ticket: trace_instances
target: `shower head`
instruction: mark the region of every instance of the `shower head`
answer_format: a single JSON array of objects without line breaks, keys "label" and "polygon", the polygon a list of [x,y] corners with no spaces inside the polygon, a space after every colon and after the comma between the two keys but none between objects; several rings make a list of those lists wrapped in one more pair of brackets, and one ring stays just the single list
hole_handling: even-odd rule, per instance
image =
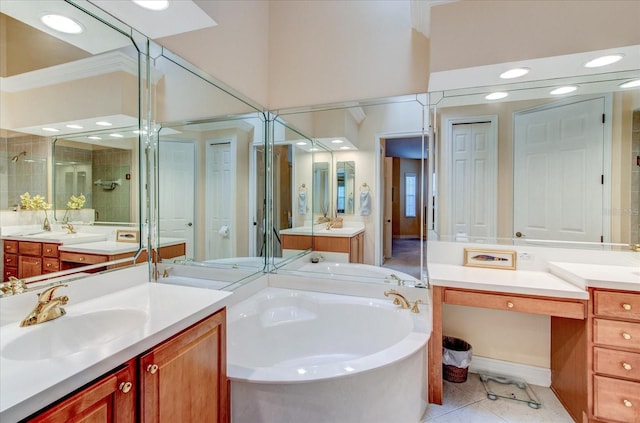
[{"label": "shower head", "polygon": [[19,159],[20,156],[22,155],[26,156],[26,151],[23,151],[16,155],[11,158],[11,161],[15,163],[17,163]]}]

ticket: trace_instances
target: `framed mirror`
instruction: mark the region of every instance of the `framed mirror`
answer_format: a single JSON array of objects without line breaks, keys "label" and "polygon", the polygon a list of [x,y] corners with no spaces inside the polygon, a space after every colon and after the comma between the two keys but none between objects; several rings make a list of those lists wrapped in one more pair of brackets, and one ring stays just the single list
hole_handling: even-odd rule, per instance
[{"label": "framed mirror", "polygon": [[[46,242],[58,246],[56,255],[45,261],[29,256],[6,257],[14,266],[3,267],[3,281],[12,275],[30,282],[80,270],[94,272],[134,263],[134,257],[143,262],[146,256],[141,255],[141,181],[137,174],[139,137],[131,131],[138,128],[144,88],[139,72],[144,66],[144,38],[128,27],[88,3],[82,5],[61,1],[3,1],[0,5],[0,20],[2,44],[2,91],[0,95],[0,217],[3,242]],[[124,160],[117,154],[100,156],[99,146],[88,137],[116,138],[114,130],[128,129]],[[76,22],[81,32],[77,34],[64,33],[46,26],[39,18],[44,11],[65,15]],[[101,179],[121,182],[112,192],[119,195],[117,208],[97,195],[95,182]],[[120,165],[113,160],[127,161],[131,178],[107,176],[106,167]],[[116,243],[116,232],[129,229],[136,242]],[[68,254],[87,254],[92,259],[83,263],[70,260]],[[110,243],[98,253],[95,243]],[[34,197],[41,200],[39,204],[33,204]],[[119,259],[119,264],[108,264]]]},{"label": "framed mirror", "polygon": [[[454,89],[430,93],[432,122],[436,136],[432,155],[437,183],[433,189],[434,239],[468,242],[517,243],[578,246],[593,248],[602,245],[627,247],[638,242],[638,200],[637,188],[640,177],[635,159],[639,141],[633,125],[640,109],[640,89],[624,85],[640,77],[637,65],[635,70],[585,74],[538,81]],[[487,99],[488,94],[502,92],[503,99]],[[626,58],[638,62],[637,50]]]},{"label": "framed mirror", "polygon": [[342,214],[353,215],[355,210],[355,161],[338,161],[336,164],[336,210],[337,214]]}]

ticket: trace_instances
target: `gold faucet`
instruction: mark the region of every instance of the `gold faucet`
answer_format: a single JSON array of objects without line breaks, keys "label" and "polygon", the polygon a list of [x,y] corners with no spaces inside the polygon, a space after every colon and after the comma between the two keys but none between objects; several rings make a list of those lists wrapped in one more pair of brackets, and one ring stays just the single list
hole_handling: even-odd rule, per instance
[{"label": "gold faucet", "polygon": [[418,299],[413,303],[415,304],[411,307],[411,311],[414,313],[420,313],[420,311],[418,305],[419,304],[424,304],[424,302],[422,300]]},{"label": "gold faucet", "polygon": [[24,280],[20,280],[13,276],[9,276],[9,281],[4,283],[0,284],[0,291],[2,294],[2,296],[9,296],[21,293],[26,290],[26,284]]},{"label": "gold faucet", "polygon": [[61,227],[62,229],[66,229],[68,234],[72,234],[76,233],[76,231],[74,227],[71,223],[67,221],[67,222],[62,225]]},{"label": "gold faucet", "polygon": [[640,244],[631,244],[630,247],[631,250],[636,252],[640,252]]},{"label": "gold faucet", "polygon": [[394,298],[394,302],[392,302],[396,305],[400,305],[402,309],[408,309],[410,306],[408,301],[403,295],[398,292],[394,290],[388,290],[390,291],[385,291],[384,294],[386,297],[391,296],[395,297]]},{"label": "gold faucet", "polygon": [[38,294],[38,302],[32,312],[27,315],[20,325],[22,327],[38,324],[61,317],[66,314],[66,310],[60,306],[67,303],[69,298],[65,296],[54,297],[54,294],[57,289],[61,287],[65,287],[68,285],[55,285],[44,290],[42,293]]},{"label": "gold faucet", "polygon": [[170,270],[173,270],[173,267],[165,267],[163,270],[162,277],[164,278],[168,278],[170,275]]}]

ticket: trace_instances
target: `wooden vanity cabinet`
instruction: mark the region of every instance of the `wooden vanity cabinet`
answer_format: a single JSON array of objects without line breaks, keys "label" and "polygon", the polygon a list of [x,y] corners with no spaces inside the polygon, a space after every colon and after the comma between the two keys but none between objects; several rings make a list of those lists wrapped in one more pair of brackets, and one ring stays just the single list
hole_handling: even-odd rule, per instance
[{"label": "wooden vanity cabinet", "polygon": [[114,372],[95,381],[66,398],[34,417],[26,420],[31,423],[64,423],[68,422],[81,423],[136,423],[136,372],[135,359],[132,359]]},{"label": "wooden vanity cabinet", "polygon": [[27,241],[4,240],[4,276],[3,280],[6,281],[12,276],[22,279],[40,275],[44,273],[56,272],[60,270],[60,265],[58,249],[59,244]]},{"label": "wooden vanity cabinet", "polygon": [[4,240],[3,243],[3,281],[8,281],[10,277],[18,277],[18,241]]},{"label": "wooden vanity cabinet", "polygon": [[352,237],[340,237],[332,236],[285,234],[281,235],[283,249],[304,250],[311,248],[315,251],[322,252],[333,252],[349,254],[349,262],[354,263],[364,263],[364,231]]},{"label": "wooden vanity cabinet", "polygon": [[145,423],[201,422],[224,423],[229,422],[229,402],[226,372],[226,314],[222,310],[188,329],[160,345],[141,357],[139,364],[141,421]]}]

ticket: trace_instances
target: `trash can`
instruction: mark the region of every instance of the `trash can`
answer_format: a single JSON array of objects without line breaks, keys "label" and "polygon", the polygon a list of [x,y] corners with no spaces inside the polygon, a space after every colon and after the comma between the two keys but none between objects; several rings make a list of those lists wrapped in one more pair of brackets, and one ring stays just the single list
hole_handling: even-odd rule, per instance
[{"label": "trash can", "polygon": [[464,340],[455,337],[443,336],[443,378],[448,381],[456,383],[461,383],[467,381],[468,370],[472,357],[472,346]]}]

